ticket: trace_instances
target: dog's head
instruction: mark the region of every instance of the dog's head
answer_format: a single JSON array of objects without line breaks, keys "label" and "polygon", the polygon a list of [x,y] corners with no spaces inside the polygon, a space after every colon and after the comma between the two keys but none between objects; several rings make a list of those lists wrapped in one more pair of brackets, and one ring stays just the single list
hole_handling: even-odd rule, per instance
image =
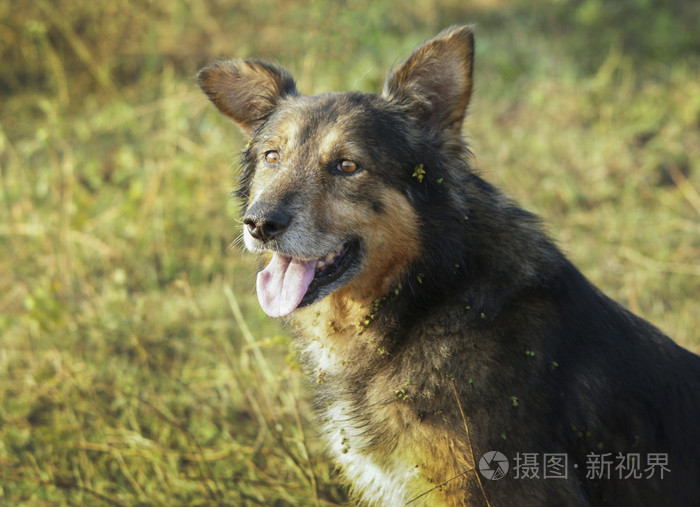
[{"label": "dog's head", "polygon": [[465,148],[461,138],[461,126],[471,93],[473,38],[470,27],[449,28],[414,51],[409,58],[388,75],[381,95],[352,92],[304,96],[300,95],[290,74],[282,68],[258,61],[244,60],[224,61],[202,69],[197,76],[201,87],[221,112],[233,119],[250,139],[244,152],[239,195],[243,201],[244,243],[249,250],[269,255],[267,267],[258,274],[257,289],[261,306],[270,316],[284,316],[301,306],[312,304],[332,293],[367,302],[382,296],[420,254],[423,248],[422,221],[414,202],[416,195],[441,183],[441,175],[430,168],[441,166],[436,159],[458,155]]}]

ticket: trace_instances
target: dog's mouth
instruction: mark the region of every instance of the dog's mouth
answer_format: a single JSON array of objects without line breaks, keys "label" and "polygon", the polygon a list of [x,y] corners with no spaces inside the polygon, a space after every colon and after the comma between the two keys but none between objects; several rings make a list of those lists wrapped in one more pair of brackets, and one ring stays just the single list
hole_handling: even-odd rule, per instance
[{"label": "dog's mouth", "polygon": [[355,274],[359,266],[361,258],[360,244],[358,240],[350,240],[323,257],[307,260],[299,259],[275,252],[267,267],[257,275],[256,289],[261,307],[270,317],[281,317],[287,315],[297,308],[312,304],[345,285]]}]

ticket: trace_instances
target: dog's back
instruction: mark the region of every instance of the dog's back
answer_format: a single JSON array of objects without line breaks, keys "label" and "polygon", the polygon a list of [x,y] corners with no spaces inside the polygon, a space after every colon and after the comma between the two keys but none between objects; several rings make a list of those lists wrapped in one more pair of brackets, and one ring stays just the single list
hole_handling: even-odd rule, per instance
[{"label": "dog's back", "polygon": [[569,262],[543,232],[537,219],[510,201],[471,170],[469,152],[461,137],[461,125],[471,92],[473,37],[469,27],[449,29],[419,48],[388,77],[382,95],[351,93],[301,97],[287,71],[256,61],[223,62],[200,72],[200,85],[220,109],[240,124],[251,140],[244,153],[240,195],[244,203],[244,237],[247,248],[267,256],[267,266],[258,276],[257,290],[264,310],[272,316],[288,316],[297,332],[302,356],[317,388],[317,408],[330,451],[361,501],[379,505],[693,505],[700,497],[700,359],[599,292]]}]

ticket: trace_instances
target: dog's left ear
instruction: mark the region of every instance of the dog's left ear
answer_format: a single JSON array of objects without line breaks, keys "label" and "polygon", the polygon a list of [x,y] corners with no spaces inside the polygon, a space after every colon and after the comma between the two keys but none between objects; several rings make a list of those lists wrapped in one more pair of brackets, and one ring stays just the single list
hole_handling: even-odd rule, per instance
[{"label": "dog's left ear", "polygon": [[417,48],[407,59],[387,76],[382,95],[386,98],[406,108],[408,114],[429,128],[448,134],[460,135],[462,124],[471,95],[474,42],[472,28],[468,26],[450,27]]},{"label": "dog's left ear", "polygon": [[221,62],[201,69],[196,76],[200,87],[222,113],[236,121],[246,134],[250,134],[272,111],[285,97],[298,95],[294,81],[290,74],[283,68],[260,61],[235,59]]}]

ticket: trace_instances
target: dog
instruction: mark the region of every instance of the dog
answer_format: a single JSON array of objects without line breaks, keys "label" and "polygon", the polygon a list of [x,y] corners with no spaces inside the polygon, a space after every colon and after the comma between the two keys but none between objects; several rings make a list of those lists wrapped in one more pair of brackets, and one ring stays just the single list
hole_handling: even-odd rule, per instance
[{"label": "dog", "polygon": [[242,153],[238,194],[242,201],[244,245],[263,259],[256,283],[259,302],[267,315],[284,318],[295,331],[301,359],[315,386],[315,407],[331,454],[358,503],[372,505],[686,506],[700,503],[700,358],[676,345],[671,339],[600,292],[573,266],[543,231],[540,220],[507,198],[470,168],[471,154],[462,136],[462,125],[471,96],[474,42],[471,26],[450,27],[420,46],[388,75],[380,94],[349,92],[302,96],[286,69],[257,60],[222,60],[199,71],[198,84],[219,110],[238,124],[250,141]]}]

